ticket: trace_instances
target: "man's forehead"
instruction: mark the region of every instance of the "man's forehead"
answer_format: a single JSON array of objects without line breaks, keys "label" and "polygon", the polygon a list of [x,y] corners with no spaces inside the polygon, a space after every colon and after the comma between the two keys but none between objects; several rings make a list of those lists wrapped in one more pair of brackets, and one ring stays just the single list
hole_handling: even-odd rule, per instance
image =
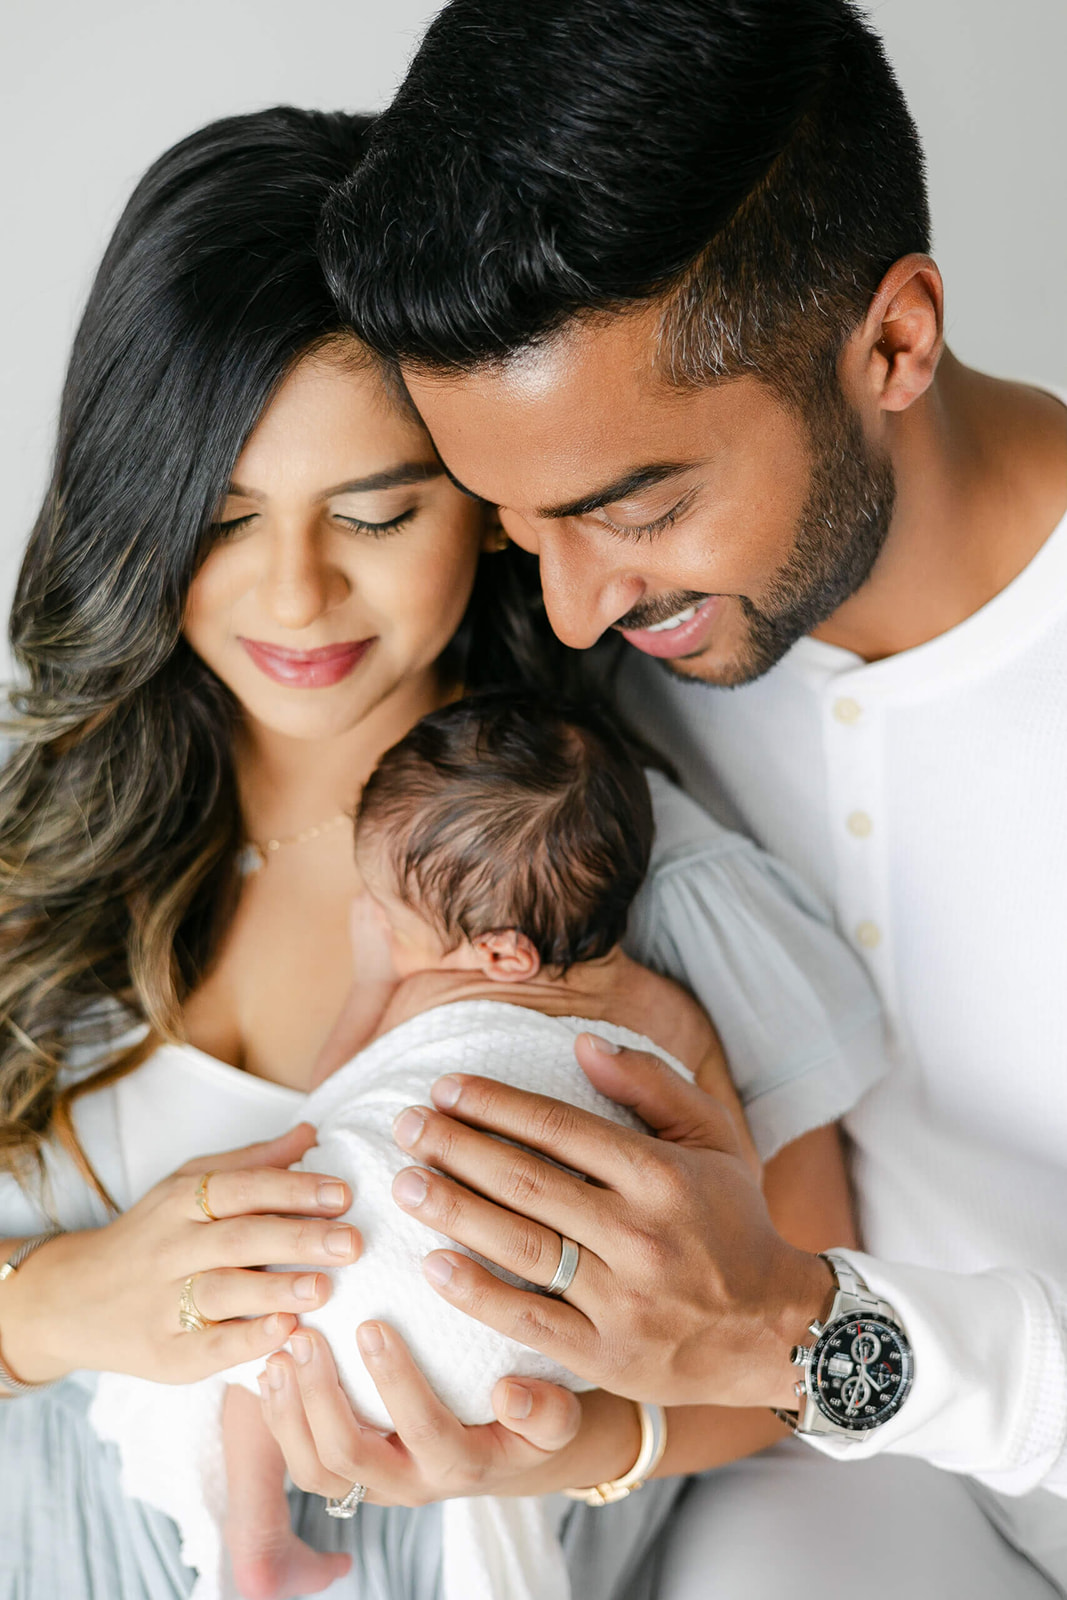
[{"label": "man's forehead", "polygon": [[651,320],[646,312],[641,326],[631,313],[567,328],[554,338],[493,366],[484,365],[462,374],[404,371],[405,380],[447,468],[461,485],[482,496],[523,510],[550,506],[586,497],[603,485],[666,463],[677,465],[699,458],[710,439],[698,414],[709,391],[682,389],[668,383],[654,363],[656,344]]}]

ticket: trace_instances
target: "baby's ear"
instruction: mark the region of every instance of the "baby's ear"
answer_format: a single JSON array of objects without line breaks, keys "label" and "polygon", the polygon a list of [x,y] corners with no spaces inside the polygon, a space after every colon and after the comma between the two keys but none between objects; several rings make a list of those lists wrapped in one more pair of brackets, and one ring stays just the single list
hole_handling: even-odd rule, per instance
[{"label": "baby's ear", "polygon": [[501,929],[479,936],[470,941],[480,967],[487,977],[500,982],[524,982],[536,977],[541,967],[540,957],[531,940],[518,929]]}]

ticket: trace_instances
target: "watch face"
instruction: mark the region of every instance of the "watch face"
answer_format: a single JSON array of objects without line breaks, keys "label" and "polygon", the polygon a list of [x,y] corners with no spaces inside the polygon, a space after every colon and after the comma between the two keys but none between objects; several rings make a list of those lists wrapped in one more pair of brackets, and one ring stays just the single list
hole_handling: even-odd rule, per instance
[{"label": "watch face", "polygon": [[852,1316],[833,1323],[817,1340],[811,1355],[811,1385],[818,1409],[838,1427],[851,1431],[862,1431],[880,1426],[898,1411],[909,1389],[913,1369],[911,1349],[899,1327],[877,1318]]}]

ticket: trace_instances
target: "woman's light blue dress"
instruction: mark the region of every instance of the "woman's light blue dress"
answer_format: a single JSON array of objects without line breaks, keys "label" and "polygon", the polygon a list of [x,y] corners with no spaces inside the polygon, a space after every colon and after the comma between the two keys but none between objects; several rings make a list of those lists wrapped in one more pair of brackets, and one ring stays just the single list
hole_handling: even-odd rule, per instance
[{"label": "woman's light blue dress", "polygon": [[[652,866],[632,913],[626,947],[636,959],[685,983],[716,1023],[761,1156],[766,1159],[785,1144],[847,1111],[885,1070],[880,1013],[865,974],[807,888],[748,841],[723,829],[655,772],[652,784],[657,830]],[[116,1451],[98,1440],[85,1421],[94,1379],[78,1374],[44,1392],[0,1403],[0,1600],[185,1600],[194,1577],[180,1562],[176,1529],[166,1518],[121,1493]],[[331,1600],[438,1600],[440,1589],[440,1510],[364,1507],[351,1522],[326,1518],[321,1499],[293,1492],[294,1524],[314,1547],[352,1552],[354,1571],[328,1592]],[[684,1479],[655,1482],[616,1506],[596,1510],[573,1504],[562,1536],[578,1600],[650,1600],[655,1591],[657,1542]],[[74,1228],[107,1220],[63,1156],[51,1157],[48,1200],[36,1205],[8,1177],[0,1177],[0,1238],[40,1232],[53,1219]],[[203,1149],[218,1148],[212,1127],[204,1125]],[[81,1103],[87,1126],[96,1114],[91,1096]],[[253,1128],[234,1145],[262,1136]]]}]

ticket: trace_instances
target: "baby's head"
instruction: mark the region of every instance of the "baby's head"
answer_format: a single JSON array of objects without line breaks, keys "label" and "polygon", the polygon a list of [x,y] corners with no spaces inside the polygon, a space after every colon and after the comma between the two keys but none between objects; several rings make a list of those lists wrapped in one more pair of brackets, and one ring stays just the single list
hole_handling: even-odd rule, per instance
[{"label": "baby's head", "polygon": [[465,699],[423,718],[381,761],[365,787],[357,823],[356,847],[359,869],[388,929],[398,973],[444,968],[478,970],[497,980],[515,982],[606,956],[622,939],[631,903],[647,871],[653,832],[651,804],[645,774],[621,735],[600,715],[581,707],[520,693],[490,692]]}]

